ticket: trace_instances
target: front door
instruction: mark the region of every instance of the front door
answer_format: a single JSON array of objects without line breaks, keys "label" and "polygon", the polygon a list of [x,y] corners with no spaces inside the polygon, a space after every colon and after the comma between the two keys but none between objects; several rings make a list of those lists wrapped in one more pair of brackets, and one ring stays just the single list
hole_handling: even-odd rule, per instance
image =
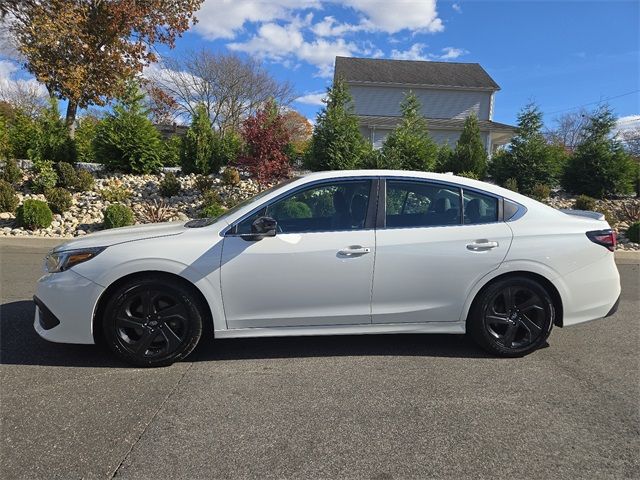
[{"label": "front door", "polygon": [[430,182],[397,180],[386,181],[386,205],[385,226],[377,231],[376,260],[372,304],[372,323],[398,323],[447,322],[459,320],[465,302],[472,288],[484,275],[498,268],[505,257],[511,244],[512,233],[507,224],[499,220],[499,199],[491,195]]},{"label": "front door", "polygon": [[[375,249],[375,230],[369,227],[374,220],[377,182],[370,179],[356,179],[343,181],[331,181],[305,187],[272,202],[238,223],[224,239],[221,266],[221,286],[228,329],[267,327],[317,326],[371,323],[371,290]],[[250,233],[252,221],[261,216],[273,217],[278,223],[277,236],[249,242],[240,235]]]}]

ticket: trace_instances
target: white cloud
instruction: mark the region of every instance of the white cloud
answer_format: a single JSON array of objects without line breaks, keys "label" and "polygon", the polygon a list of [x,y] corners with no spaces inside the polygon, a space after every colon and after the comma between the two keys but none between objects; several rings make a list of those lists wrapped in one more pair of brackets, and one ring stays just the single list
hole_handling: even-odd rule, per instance
[{"label": "white cloud", "polygon": [[294,10],[313,8],[321,8],[321,0],[206,0],[196,15],[198,22],[192,29],[208,39],[224,38],[233,39],[238,32],[242,30],[247,22],[261,23],[289,19],[292,15]]},{"label": "white cloud", "polygon": [[640,114],[635,115],[630,115],[618,118],[615,125],[614,130],[619,133],[640,129]]},{"label": "white cloud", "polygon": [[407,50],[402,51],[394,49],[391,53],[391,58],[401,60],[445,60],[443,61],[455,59],[461,56],[470,53],[466,50],[452,47],[446,47],[441,50],[442,54],[435,54],[423,51],[428,46],[422,43],[421,43],[415,43]]},{"label": "white cloud", "polygon": [[321,10],[325,7],[337,6],[354,10],[359,17],[359,24],[340,23],[332,16],[326,16],[312,27],[315,35],[322,37],[335,37],[358,31],[394,33],[407,29],[417,33],[434,33],[444,31],[444,26],[437,13],[435,0],[259,0],[206,0],[196,15],[198,21],[193,30],[208,39],[226,38],[235,39],[248,23],[262,24],[283,21],[290,21],[296,14],[309,9]]},{"label": "white cloud", "polygon": [[16,62],[8,60],[0,60],[0,100],[4,100],[12,103],[19,102],[38,103],[43,101],[48,97],[48,93],[44,85],[32,77],[19,76],[20,68]]},{"label": "white cloud", "polygon": [[306,41],[301,30],[301,24],[297,22],[292,22],[284,26],[273,23],[268,23],[261,26],[255,35],[245,42],[235,42],[227,45],[229,49],[244,52],[264,59],[283,63],[289,61],[293,58],[307,62],[317,67],[319,76],[328,77],[332,75],[334,61],[336,56],[351,56],[355,53],[359,53],[360,49],[352,42],[347,42],[341,38],[334,41],[320,38],[312,41]]},{"label": "white cloud", "polygon": [[318,106],[324,105],[323,100],[326,96],[326,92],[322,91],[322,92],[309,93],[299,97],[294,100],[297,103]]},{"label": "white cloud", "polygon": [[452,5],[452,9],[458,13],[462,13],[462,9],[460,5],[457,3],[453,3]]}]

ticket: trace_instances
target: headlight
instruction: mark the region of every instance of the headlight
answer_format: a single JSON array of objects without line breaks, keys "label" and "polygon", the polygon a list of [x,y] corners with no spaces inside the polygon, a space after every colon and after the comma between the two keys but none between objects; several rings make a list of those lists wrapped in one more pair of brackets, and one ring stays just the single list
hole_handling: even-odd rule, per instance
[{"label": "headlight", "polygon": [[45,267],[48,273],[54,273],[64,271],[76,265],[87,261],[101,253],[107,247],[97,247],[93,248],[80,249],[52,252],[45,258]]}]

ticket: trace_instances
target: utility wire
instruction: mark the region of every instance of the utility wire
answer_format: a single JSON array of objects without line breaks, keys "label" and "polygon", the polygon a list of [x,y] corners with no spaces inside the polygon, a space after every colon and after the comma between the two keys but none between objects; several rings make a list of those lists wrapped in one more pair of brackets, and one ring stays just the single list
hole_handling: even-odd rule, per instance
[{"label": "utility wire", "polygon": [[547,113],[547,115],[551,115],[581,108],[586,106],[603,103],[613,99],[615,99],[634,94],[640,92],[640,89],[638,89],[633,91],[622,94],[602,99],[601,100],[587,103],[573,107],[555,111]]}]

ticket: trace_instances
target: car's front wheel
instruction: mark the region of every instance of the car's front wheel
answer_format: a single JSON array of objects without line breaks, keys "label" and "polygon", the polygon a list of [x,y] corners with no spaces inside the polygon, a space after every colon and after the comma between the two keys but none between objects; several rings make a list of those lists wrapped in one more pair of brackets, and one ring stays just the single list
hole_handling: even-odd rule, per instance
[{"label": "car's front wheel", "polygon": [[169,365],[184,358],[194,350],[201,336],[203,325],[203,311],[191,289],[179,282],[171,281],[162,277],[138,277],[120,286],[107,301],[102,322],[104,338],[111,349],[116,355],[129,363],[139,366],[149,367]]},{"label": "car's front wheel", "polygon": [[526,277],[511,277],[496,282],[484,289],[474,303],[467,324],[468,331],[476,342],[487,351],[504,357],[516,357],[525,355],[537,349],[547,340],[553,325],[555,312],[553,301],[546,289],[536,281]]}]

